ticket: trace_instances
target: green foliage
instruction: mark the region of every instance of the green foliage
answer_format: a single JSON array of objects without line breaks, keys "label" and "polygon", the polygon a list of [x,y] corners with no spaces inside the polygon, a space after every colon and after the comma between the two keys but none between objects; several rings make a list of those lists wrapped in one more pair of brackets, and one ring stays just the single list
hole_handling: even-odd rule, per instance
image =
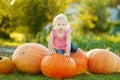
[{"label": "green foliage", "polygon": [[15,17],[12,16],[13,13],[11,12],[12,10],[12,8],[10,4],[9,5],[10,1],[11,0],[5,0],[7,1],[3,0],[0,0],[0,36],[4,38],[9,38],[9,33],[15,30],[16,25],[15,21],[16,21]]},{"label": "green foliage", "polygon": [[86,33],[86,32],[99,33],[104,33],[109,31],[111,27],[111,25],[108,21],[109,13],[107,10],[108,5],[109,6],[108,2],[109,4],[109,0],[103,1],[105,0],[98,1],[100,0],[81,0],[81,2],[82,8],[81,6],[80,11],[79,24],[80,22],[79,26],[81,30],[82,31]]},{"label": "green foliage", "polygon": [[26,37],[27,38],[28,38],[27,41],[29,41],[28,39],[35,39],[36,35],[42,31],[43,27],[52,21],[53,17],[60,13],[63,13],[65,9],[66,9],[68,5],[71,1],[71,0],[70,1],[64,0],[65,1],[59,0],[29,0],[15,0],[14,4],[11,5],[11,0],[0,0],[0,30],[1,33],[0,34],[4,33],[3,32],[9,35],[12,32],[17,30],[17,32],[24,33]]},{"label": "green foliage", "polygon": [[120,0],[109,0],[110,4],[109,2],[110,7],[116,7],[120,4]]}]

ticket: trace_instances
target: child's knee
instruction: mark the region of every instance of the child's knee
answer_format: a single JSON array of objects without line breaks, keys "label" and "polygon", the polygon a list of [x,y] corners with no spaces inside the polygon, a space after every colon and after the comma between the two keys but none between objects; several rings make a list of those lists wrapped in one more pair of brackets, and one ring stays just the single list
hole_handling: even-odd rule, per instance
[{"label": "child's knee", "polygon": [[77,52],[78,48],[74,43],[71,43],[71,52],[73,53]]}]

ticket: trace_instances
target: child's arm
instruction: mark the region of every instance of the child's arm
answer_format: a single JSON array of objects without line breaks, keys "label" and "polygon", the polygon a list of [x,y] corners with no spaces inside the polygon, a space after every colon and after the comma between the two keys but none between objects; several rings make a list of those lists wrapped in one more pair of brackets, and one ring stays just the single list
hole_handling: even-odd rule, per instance
[{"label": "child's arm", "polygon": [[50,38],[48,43],[48,47],[49,51],[50,54],[55,53],[55,51],[53,47],[52,48],[53,42],[53,33],[51,31],[50,36]]},{"label": "child's arm", "polygon": [[67,34],[67,38],[66,41],[67,39],[66,43],[67,41],[66,53],[63,55],[67,56],[71,56],[70,55],[71,43],[70,32]]}]

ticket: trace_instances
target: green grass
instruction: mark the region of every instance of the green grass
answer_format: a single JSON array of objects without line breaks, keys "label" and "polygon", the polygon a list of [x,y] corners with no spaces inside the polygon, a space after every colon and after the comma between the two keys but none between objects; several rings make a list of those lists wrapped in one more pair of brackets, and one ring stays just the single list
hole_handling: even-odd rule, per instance
[{"label": "green grass", "polygon": [[76,76],[72,78],[60,79],[49,78],[41,74],[34,75],[32,74],[26,74],[18,72],[17,73],[16,71],[8,75],[0,75],[0,80],[120,80],[120,73],[109,74],[105,75],[95,74],[82,74],[76,75]]},{"label": "green grass", "polygon": [[[97,48],[107,48],[109,47],[111,51],[115,52],[116,54],[120,56],[120,36],[95,36],[96,35],[92,36],[82,36],[82,35],[78,37],[74,36],[72,41],[76,43],[78,47],[84,50],[85,51],[92,50],[90,49]],[[45,76],[42,74],[34,75],[30,74],[26,74],[15,71],[13,73],[8,75],[4,75],[0,74],[0,80],[59,80],[57,79],[49,78]],[[76,76],[72,78],[67,78],[63,80],[120,80],[120,72],[118,72],[116,73],[104,75],[94,74],[87,74],[89,73],[77,75]],[[5,40],[1,39],[0,40],[0,44],[2,44],[11,46],[11,45],[13,46],[20,45],[14,42],[9,42],[9,41],[5,44]],[[64,79],[59,79],[62,80]],[[45,46],[47,46],[46,44]],[[8,44],[9,43],[11,44]]]},{"label": "green grass", "polygon": [[76,43],[77,46],[85,51],[88,51],[95,48],[104,48],[102,49],[110,48],[110,50],[120,56],[120,36],[105,35],[83,35],[76,37],[77,36],[73,37],[73,40],[71,40],[75,43]]}]

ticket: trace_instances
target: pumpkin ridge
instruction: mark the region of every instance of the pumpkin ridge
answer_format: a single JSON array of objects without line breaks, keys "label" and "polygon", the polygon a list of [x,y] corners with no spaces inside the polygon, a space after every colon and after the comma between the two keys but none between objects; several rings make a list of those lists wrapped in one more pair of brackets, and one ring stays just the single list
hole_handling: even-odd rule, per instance
[{"label": "pumpkin ridge", "polygon": [[25,44],[18,46],[14,52],[12,56],[12,61],[14,62],[17,69],[17,70],[25,73],[36,74],[41,73],[41,69],[40,66],[42,65],[40,65],[43,58],[47,55],[48,55],[48,49],[44,46],[42,44],[30,43],[25,43]]},{"label": "pumpkin ridge", "polygon": [[[61,54],[55,53],[55,54],[48,56],[44,57],[41,63],[41,69],[43,74],[49,77],[56,78],[70,78],[74,76],[75,72],[76,64],[74,60],[70,57],[71,58],[67,58]],[[52,65],[49,65],[50,64]]]},{"label": "pumpkin ridge", "polygon": [[90,72],[94,73],[103,74],[108,74],[113,73],[118,71],[120,67],[119,68],[120,64],[119,65],[120,61],[120,57],[114,53],[108,50],[104,49],[94,49],[89,51],[86,53],[90,55],[86,56],[88,57],[88,67],[90,68],[88,68]]}]

